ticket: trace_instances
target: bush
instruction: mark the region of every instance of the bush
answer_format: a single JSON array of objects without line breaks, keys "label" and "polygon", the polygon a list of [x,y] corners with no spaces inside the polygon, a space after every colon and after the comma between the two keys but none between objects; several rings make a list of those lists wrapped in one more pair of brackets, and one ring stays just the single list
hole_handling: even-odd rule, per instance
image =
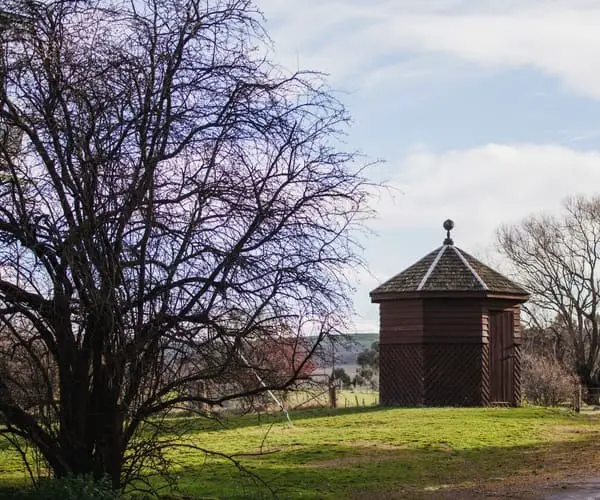
[{"label": "bush", "polygon": [[348,387],[353,383],[350,377],[347,373],[344,368],[337,368],[333,370],[332,377],[334,383],[339,382],[342,388]]},{"label": "bush", "polygon": [[540,355],[530,354],[523,355],[523,369],[522,373],[523,379],[523,394],[526,400],[531,404],[543,406],[556,406],[566,401],[571,401],[573,397],[577,382],[576,376],[557,361]]},{"label": "bush", "polygon": [[95,480],[89,476],[74,475],[58,478],[42,479],[38,488],[32,488],[22,489],[10,488],[0,491],[3,499],[10,500],[116,500],[121,497],[118,492],[112,489],[111,484],[109,480]]}]

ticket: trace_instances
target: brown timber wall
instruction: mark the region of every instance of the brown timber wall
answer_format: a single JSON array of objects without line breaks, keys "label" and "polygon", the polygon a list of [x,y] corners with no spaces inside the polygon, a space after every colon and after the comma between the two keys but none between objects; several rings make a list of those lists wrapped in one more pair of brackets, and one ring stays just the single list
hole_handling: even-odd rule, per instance
[{"label": "brown timber wall", "polygon": [[473,343],[480,344],[482,340],[482,315],[481,300],[477,299],[429,299],[424,301],[423,310],[423,336],[425,342],[460,343]]},{"label": "brown timber wall", "polygon": [[423,361],[424,356],[422,343],[423,335],[423,306],[421,300],[384,301],[380,305],[380,400],[382,405],[418,406],[423,404],[424,392]]},{"label": "brown timber wall", "polygon": [[418,299],[413,300],[407,300],[387,301],[380,303],[380,344],[402,344],[421,343],[423,338],[423,302]]},{"label": "brown timber wall", "polygon": [[482,303],[482,310],[485,316],[487,315],[489,310],[501,310],[512,311],[514,314],[514,335],[516,339],[521,339],[521,327],[520,314],[521,308],[520,304],[514,302],[510,300],[487,300]]},{"label": "brown timber wall", "polygon": [[521,404],[521,386],[522,382],[521,369],[522,358],[521,357],[522,331],[520,314],[521,308],[520,304],[516,304],[511,307],[514,318],[513,334],[514,344],[513,351],[514,361],[514,397],[513,403],[516,407]]},{"label": "brown timber wall", "polygon": [[424,302],[424,331],[423,335],[425,344],[425,405],[477,406],[485,404],[486,386],[483,370],[486,363],[483,334],[484,323],[480,299],[429,299]]},{"label": "brown timber wall", "polygon": [[429,298],[421,299],[380,301],[380,400],[382,405],[418,406],[422,405],[483,406],[491,404],[492,384],[491,375],[489,310],[513,311],[514,324],[513,347],[512,352],[513,404],[519,404],[521,391],[521,366],[520,347],[521,339],[520,306],[513,301],[470,298]]},{"label": "brown timber wall", "polygon": [[[522,362],[521,355],[522,332],[520,314],[521,306],[513,300],[489,300],[484,302],[482,320],[488,327],[490,311],[499,311],[512,312],[513,323],[512,324],[512,335],[511,370],[504,376],[512,377],[512,393],[508,403],[517,406],[521,403],[521,366]],[[493,367],[491,357],[492,354],[488,347],[486,358],[487,367],[485,373],[489,386],[489,393],[486,404],[495,403],[491,388],[491,380]],[[488,329],[487,335],[489,343],[489,327]]]}]

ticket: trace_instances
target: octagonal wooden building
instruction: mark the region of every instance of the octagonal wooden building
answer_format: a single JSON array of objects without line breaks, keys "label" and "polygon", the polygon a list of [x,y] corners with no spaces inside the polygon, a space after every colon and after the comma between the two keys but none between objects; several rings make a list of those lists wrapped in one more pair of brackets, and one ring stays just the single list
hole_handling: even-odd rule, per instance
[{"label": "octagonal wooden building", "polygon": [[521,401],[521,363],[520,348],[521,340],[520,307],[530,296],[523,288],[454,245],[450,235],[453,224],[449,219],[443,224],[448,233],[443,245],[427,255],[371,292],[371,300],[380,306],[380,404],[385,405],[418,406],[485,406],[494,404],[516,406]]}]

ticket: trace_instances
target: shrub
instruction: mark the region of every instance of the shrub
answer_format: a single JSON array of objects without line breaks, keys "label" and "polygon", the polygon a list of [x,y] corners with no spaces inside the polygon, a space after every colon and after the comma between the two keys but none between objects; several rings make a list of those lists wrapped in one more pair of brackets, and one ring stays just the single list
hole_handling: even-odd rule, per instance
[{"label": "shrub", "polygon": [[556,406],[566,401],[570,401],[573,397],[576,386],[577,380],[576,376],[557,361],[553,359],[539,355],[526,353],[523,357],[523,369],[522,373],[523,379],[523,394],[526,400],[531,404],[543,406]]},{"label": "shrub", "polygon": [[342,388],[350,386],[353,383],[350,377],[347,373],[344,368],[337,368],[333,370],[332,377],[334,383],[336,382],[340,383]]},{"label": "shrub", "polygon": [[72,475],[67,477],[43,479],[41,480],[38,488],[33,488],[21,489],[11,488],[1,491],[2,498],[9,500],[116,500],[121,497],[118,492],[112,489],[111,484],[109,480],[95,480],[90,476]]}]

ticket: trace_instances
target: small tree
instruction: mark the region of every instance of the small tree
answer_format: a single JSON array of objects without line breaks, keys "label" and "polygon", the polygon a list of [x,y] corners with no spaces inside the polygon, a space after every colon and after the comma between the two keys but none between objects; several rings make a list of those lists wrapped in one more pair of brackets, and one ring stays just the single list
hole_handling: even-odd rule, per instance
[{"label": "small tree", "polygon": [[378,386],[379,366],[379,342],[374,342],[369,349],[362,351],[357,358],[357,363],[359,366],[355,380],[355,385],[361,385],[368,384],[374,389]]},{"label": "small tree", "polygon": [[337,368],[332,371],[332,376],[333,383],[339,383],[342,388],[351,385],[352,381],[350,377],[347,373],[344,368]]}]

